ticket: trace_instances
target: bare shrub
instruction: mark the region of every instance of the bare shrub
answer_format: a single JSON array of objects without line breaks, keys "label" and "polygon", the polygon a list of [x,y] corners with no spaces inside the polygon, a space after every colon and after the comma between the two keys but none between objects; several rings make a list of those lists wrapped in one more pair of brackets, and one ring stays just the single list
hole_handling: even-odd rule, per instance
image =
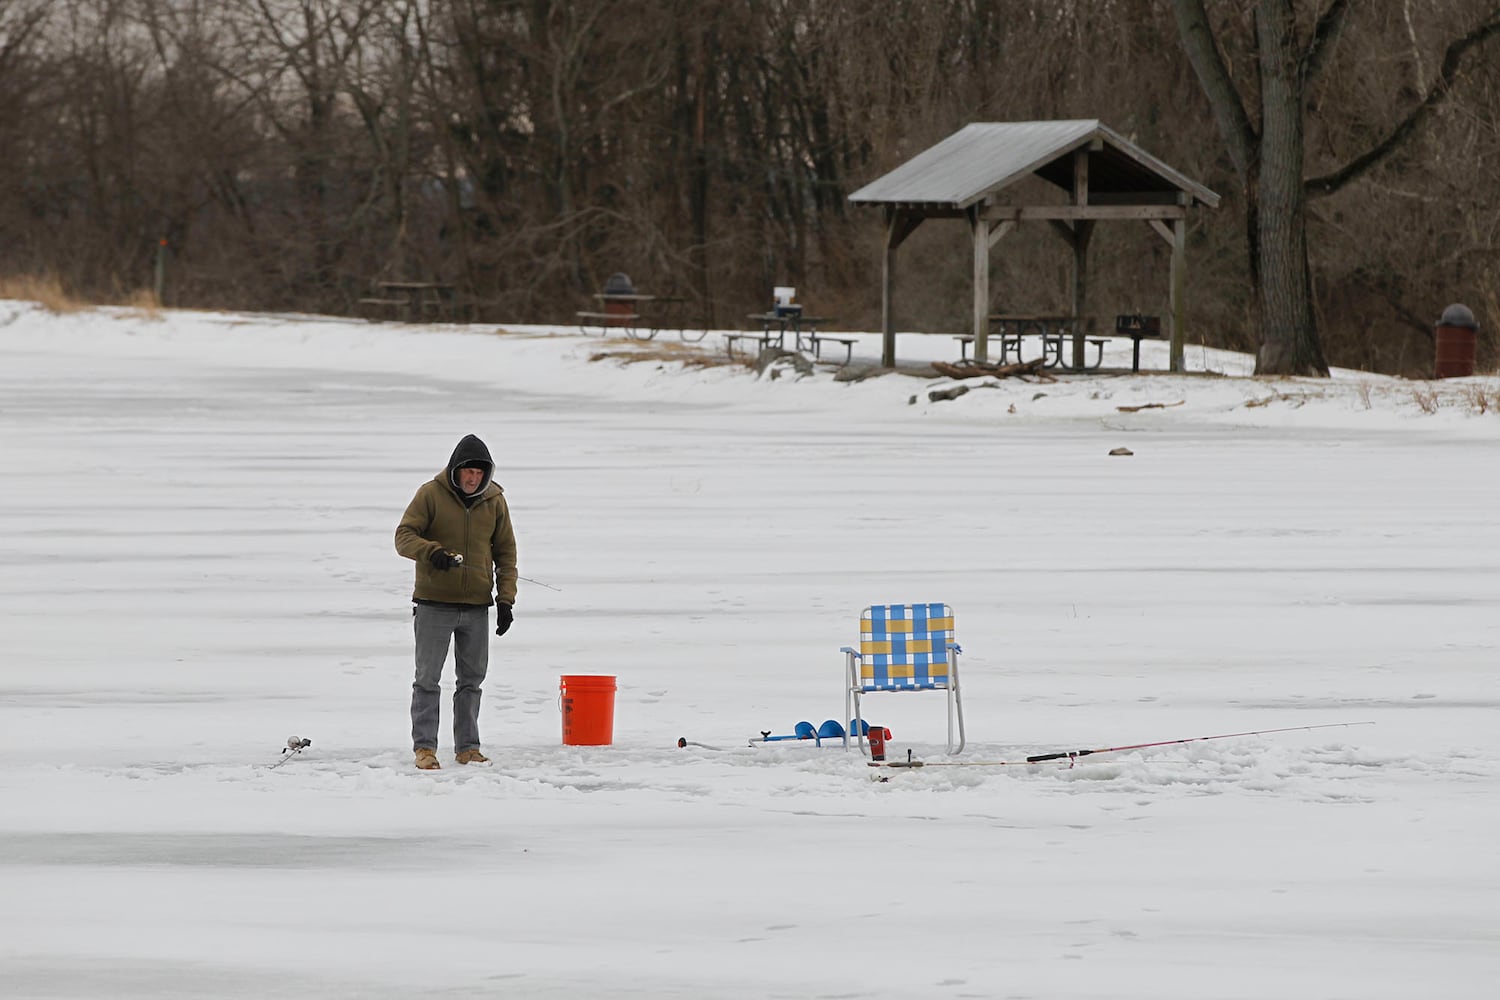
[{"label": "bare shrub", "polygon": [[154,291],[148,288],[142,288],[125,295],[122,304],[129,310],[128,316],[155,321],[160,321],[163,317],[161,304]]},{"label": "bare shrub", "polygon": [[59,278],[54,274],[24,274],[0,278],[0,298],[35,302],[54,314],[74,313],[86,308],[86,304],[72,297],[64,288]]},{"label": "bare shrub", "polygon": [[1496,405],[1497,401],[1488,394],[1483,386],[1468,386],[1464,391],[1465,400],[1470,409],[1479,415],[1483,415]]},{"label": "bare shrub", "polygon": [[1293,408],[1299,408],[1305,405],[1311,400],[1324,398],[1324,393],[1313,391],[1287,392],[1273,389],[1270,395],[1256,399],[1247,400],[1244,405],[1248,408],[1255,408],[1264,407],[1276,402],[1284,403]]},{"label": "bare shrub", "polygon": [[627,364],[646,362],[676,362],[691,367],[719,367],[737,363],[729,359],[726,355],[710,354],[695,346],[666,342],[646,346],[624,345],[591,353],[589,362],[612,360]]}]

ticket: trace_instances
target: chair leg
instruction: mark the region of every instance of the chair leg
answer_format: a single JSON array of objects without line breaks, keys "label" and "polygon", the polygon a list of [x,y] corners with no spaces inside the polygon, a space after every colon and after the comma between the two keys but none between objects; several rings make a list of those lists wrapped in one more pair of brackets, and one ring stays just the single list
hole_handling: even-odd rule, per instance
[{"label": "chair leg", "polygon": [[[960,689],[956,686],[949,689],[948,752],[951,756],[962,752],[966,741],[962,710]],[[957,728],[958,740],[955,746],[953,739],[955,720]]]},{"label": "chair leg", "polygon": [[[950,647],[951,653],[950,673],[948,693],[949,697],[948,730],[948,753],[951,755],[963,752],[966,741],[962,711],[960,682],[958,665],[959,651],[956,647]],[[957,724],[958,742],[954,746],[953,737],[955,719]]]},{"label": "chair leg", "polygon": [[844,743],[846,750],[849,745],[850,730],[852,730],[856,746],[864,753],[868,754],[868,742],[863,732],[860,680],[858,668],[857,656],[854,652],[846,650],[845,714],[841,724],[846,724]]},{"label": "chair leg", "polygon": [[[853,704],[855,696],[855,673],[854,654],[846,652],[845,708],[844,713],[845,720],[850,718],[853,710]],[[843,741],[844,748],[848,750],[849,746],[848,730],[845,730]]]}]

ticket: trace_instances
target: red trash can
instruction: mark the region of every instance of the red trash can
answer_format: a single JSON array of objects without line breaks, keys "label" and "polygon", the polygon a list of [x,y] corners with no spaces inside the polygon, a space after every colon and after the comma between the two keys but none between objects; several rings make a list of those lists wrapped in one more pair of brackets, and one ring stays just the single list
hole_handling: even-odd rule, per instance
[{"label": "red trash can", "polygon": [[1445,309],[1436,326],[1435,333],[1435,353],[1434,378],[1464,377],[1474,375],[1477,343],[1477,323],[1471,310],[1460,304],[1452,304]]},{"label": "red trash can", "polygon": [[604,325],[610,327],[630,327],[635,325],[638,305],[636,298],[636,290],[630,278],[625,273],[615,273],[608,278],[604,286],[602,294],[604,310],[608,317]]}]

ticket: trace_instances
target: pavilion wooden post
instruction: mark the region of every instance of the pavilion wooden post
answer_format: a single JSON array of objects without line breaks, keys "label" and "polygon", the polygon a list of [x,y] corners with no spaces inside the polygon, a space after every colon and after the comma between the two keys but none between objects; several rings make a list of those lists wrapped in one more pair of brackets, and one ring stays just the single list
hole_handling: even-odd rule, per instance
[{"label": "pavilion wooden post", "polygon": [[1184,371],[1185,321],[1186,256],[1186,219],[1180,218],[1172,220],[1172,252],[1170,270],[1170,286],[1171,330],[1169,354],[1169,370],[1174,373]]},{"label": "pavilion wooden post", "polygon": [[[1088,248],[1094,227],[1091,220],[1081,218],[1072,224],[1071,244],[1073,249],[1072,298],[1073,335],[1072,340],[1072,367],[1082,369],[1085,363],[1085,340],[1082,325],[1086,300]],[[1090,205],[1089,153],[1103,149],[1102,142],[1096,139],[1074,152],[1073,204],[1080,208]]]},{"label": "pavilion wooden post", "polygon": [[895,343],[893,301],[896,279],[896,250],[923,220],[921,216],[914,216],[893,208],[886,211],[885,249],[883,258],[881,295],[882,305],[882,366],[888,368],[895,367]]},{"label": "pavilion wooden post", "polygon": [[1083,326],[1087,297],[1087,278],[1088,250],[1094,228],[1094,222],[1090,220],[1080,220],[1075,224],[1073,244],[1074,258],[1072,300],[1072,313],[1074,324],[1072,341],[1073,365],[1074,369],[1082,369],[1085,364],[1085,331]]},{"label": "pavilion wooden post", "polygon": [[976,362],[982,364],[987,362],[988,314],[989,310],[990,230],[989,222],[982,215],[981,205],[977,204],[967,209],[971,228],[973,253],[973,318],[974,354]]},{"label": "pavilion wooden post", "polygon": [[1179,216],[1168,221],[1152,220],[1148,224],[1171,245],[1172,251],[1170,266],[1170,305],[1169,372],[1180,372],[1184,369],[1186,273],[1186,217]]},{"label": "pavilion wooden post", "polygon": [[887,211],[886,236],[883,260],[881,296],[882,310],[882,348],[881,361],[882,367],[891,368],[895,366],[895,349],[893,307],[892,301],[895,281],[896,251],[897,244],[895,237],[899,212]]}]

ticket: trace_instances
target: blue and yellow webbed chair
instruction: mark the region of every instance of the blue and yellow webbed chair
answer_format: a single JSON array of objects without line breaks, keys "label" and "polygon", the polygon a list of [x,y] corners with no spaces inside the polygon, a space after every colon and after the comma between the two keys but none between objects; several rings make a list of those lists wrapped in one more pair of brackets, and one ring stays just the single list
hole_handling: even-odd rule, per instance
[{"label": "blue and yellow webbed chair", "polygon": [[[860,648],[841,647],[846,657],[846,717],[852,720],[851,730],[862,751],[867,747],[860,696],[876,692],[947,691],[948,708],[947,753],[954,754],[963,751],[965,740],[958,667],[961,648],[954,640],[953,610],[944,604],[916,604],[908,605],[878,605],[865,608],[860,617]],[[843,741],[848,747],[848,733]]]}]

